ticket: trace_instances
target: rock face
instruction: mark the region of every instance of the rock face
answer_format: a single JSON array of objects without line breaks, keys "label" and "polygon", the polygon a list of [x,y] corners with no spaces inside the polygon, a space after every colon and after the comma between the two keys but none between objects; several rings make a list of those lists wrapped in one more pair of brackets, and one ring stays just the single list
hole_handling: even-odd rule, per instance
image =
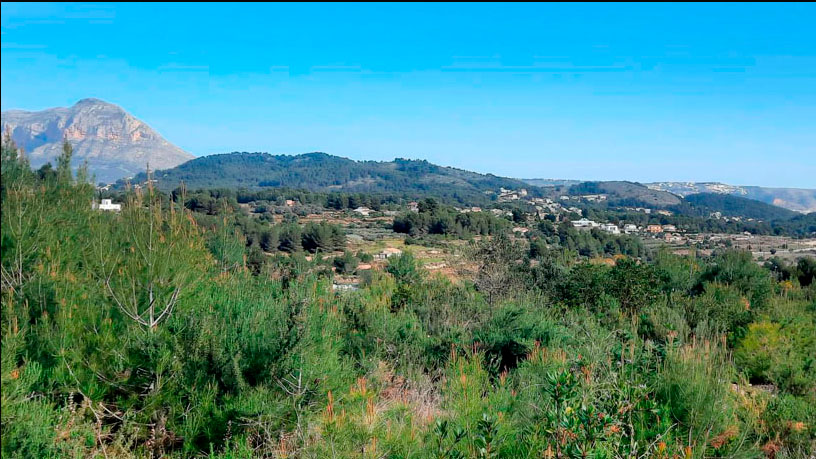
[{"label": "rock face", "polygon": [[97,181],[110,182],[144,171],[148,163],[153,170],[171,168],[194,158],[191,154],[170,143],[146,124],[127,113],[121,107],[96,99],[83,99],[70,108],[54,108],[36,112],[13,110],[2,112],[2,133],[10,132],[13,139],[29,158],[32,166],[36,168],[48,162],[55,164],[56,158],[61,152],[63,139],[67,139],[74,148],[73,165],[78,166],[87,160],[90,173],[95,175]]}]

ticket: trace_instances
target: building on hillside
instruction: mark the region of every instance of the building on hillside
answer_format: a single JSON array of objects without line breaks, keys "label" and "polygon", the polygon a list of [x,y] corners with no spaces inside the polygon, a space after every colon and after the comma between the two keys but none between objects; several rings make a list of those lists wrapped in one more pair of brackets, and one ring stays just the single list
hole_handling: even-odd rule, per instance
[{"label": "building on hillside", "polygon": [[382,260],[389,258],[393,256],[401,255],[402,253],[401,249],[393,248],[389,247],[384,249],[383,251],[379,253],[374,255],[374,258]]},{"label": "building on hillside", "polygon": [[574,221],[572,221],[573,226],[576,228],[594,228],[600,226],[600,224],[594,221],[590,220],[586,218],[581,218],[581,219]]},{"label": "building on hillside", "polygon": [[111,199],[101,199],[101,203],[97,204],[96,201],[92,202],[92,209],[96,209],[104,211],[113,211],[117,212],[121,211],[121,204],[114,204]]},{"label": "building on hillside", "polygon": [[660,225],[648,225],[646,229],[648,231],[647,232],[655,234],[663,232],[663,227]]},{"label": "building on hillside", "polygon": [[286,201],[285,199],[285,205],[288,207],[293,207],[296,205],[296,201],[287,199]]},{"label": "building on hillside", "polygon": [[419,210],[418,203],[416,202],[410,202],[409,201],[408,206],[409,211],[414,212],[418,212]]},{"label": "building on hillside", "polygon": [[601,230],[602,230],[611,234],[620,234],[620,230],[618,226],[614,224],[610,223],[605,223],[600,226]]},{"label": "building on hillside", "polygon": [[372,210],[370,208],[364,207],[360,207],[356,208],[352,211],[354,212],[365,217],[367,217],[371,214]]},{"label": "building on hillside", "polygon": [[623,229],[624,233],[629,234],[636,233],[638,230],[637,226],[633,224],[625,224]]},{"label": "building on hillside", "polygon": [[668,224],[662,226],[662,230],[667,233],[676,232],[677,230],[675,226],[670,224]]}]

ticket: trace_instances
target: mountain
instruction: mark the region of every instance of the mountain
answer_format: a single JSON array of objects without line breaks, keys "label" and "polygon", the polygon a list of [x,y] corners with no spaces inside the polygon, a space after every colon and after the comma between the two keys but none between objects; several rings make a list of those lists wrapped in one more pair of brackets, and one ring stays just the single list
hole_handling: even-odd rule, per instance
[{"label": "mountain", "polygon": [[770,188],[754,186],[737,186],[714,182],[657,182],[645,184],[651,189],[670,192],[682,196],[686,196],[698,193],[713,193],[733,195],[756,200],[795,211],[805,213],[816,211],[816,189],[778,188]]},{"label": "mountain", "polygon": [[144,171],[148,162],[151,168],[171,168],[192,159],[192,155],[170,143],[146,124],[130,115],[119,106],[96,99],[81,99],[73,107],[62,107],[33,112],[18,110],[2,111],[2,132],[10,132],[13,139],[26,153],[33,167],[38,167],[48,162],[54,163],[57,156],[61,153],[63,139],[67,139],[74,147],[74,165],[78,166],[84,161],[88,162],[89,170],[99,181],[110,182]]},{"label": "mountain", "polygon": [[[435,165],[423,160],[396,159],[392,161],[358,161],[322,153],[311,153],[296,155],[273,155],[265,153],[234,152],[197,158],[171,169],[156,171],[154,176],[160,189],[171,190],[179,186],[183,180],[187,189],[212,188],[244,188],[283,187],[300,188],[315,191],[331,191],[404,194],[412,196],[436,196],[453,202],[468,203],[485,202],[502,187],[512,189],[527,188],[533,196],[538,191],[521,181]],[[143,173],[134,178],[134,182],[142,182],[147,179]]]}]

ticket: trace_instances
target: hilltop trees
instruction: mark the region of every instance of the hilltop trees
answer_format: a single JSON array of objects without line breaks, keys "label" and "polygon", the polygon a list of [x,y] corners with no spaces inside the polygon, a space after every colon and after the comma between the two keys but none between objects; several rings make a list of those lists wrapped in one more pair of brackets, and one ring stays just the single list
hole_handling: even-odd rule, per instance
[{"label": "hilltop trees", "polygon": [[340,250],[345,247],[345,235],[338,226],[325,223],[308,223],[303,229],[302,236],[302,245],[303,249],[312,253],[319,251],[329,251]]},{"label": "hilltop trees", "polygon": [[449,235],[461,237],[495,234],[510,226],[507,220],[497,218],[491,214],[484,212],[473,212],[461,213],[452,208],[440,205],[436,200],[429,198],[420,202],[418,206],[418,212],[407,212],[395,217],[393,225],[393,231],[401,233],[405,233],[415,237],[427,234]]}]

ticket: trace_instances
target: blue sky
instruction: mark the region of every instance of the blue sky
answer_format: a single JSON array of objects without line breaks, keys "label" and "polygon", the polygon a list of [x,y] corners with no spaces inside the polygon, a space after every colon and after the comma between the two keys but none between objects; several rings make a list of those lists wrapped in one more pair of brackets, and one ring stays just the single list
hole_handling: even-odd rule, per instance
[{"label": "blue sky", "polygon": [[514,177],[598,179],[720,181],[735,184],[816,188],[816,6],[812,4],[457,4],[267,5],[245,4],[4,4],[2,8],[1,108],[39,109],[71,105],[81,98],[96,97],[121,105],[174,143],[196,155],[236,151],[291,153],[322,151],[355,159],[421,158],[444,165]]}]

